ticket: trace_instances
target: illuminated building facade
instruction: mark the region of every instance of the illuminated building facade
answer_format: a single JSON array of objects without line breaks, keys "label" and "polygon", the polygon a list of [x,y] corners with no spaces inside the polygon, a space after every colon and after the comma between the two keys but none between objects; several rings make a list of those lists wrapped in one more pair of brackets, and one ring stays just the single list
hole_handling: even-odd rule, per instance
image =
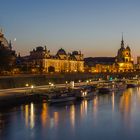
[{"label": "illuminated building facade", "polygon": [[131,50],[129,46],[125,47],[123,38],[122,36],[121,47],[120,49],[119,49],[116,57],[97,57],[85,58],[85,71],[90,72],[100,72],[98,73],[103,72],[124,72],[133,71],[134,69],[134,65],[133,60],[131,54]]},{"label": "illuminated building facade", "polygon": [[38,46],[37,48],[30,52],[29,61],[29,65],[32,66],[33,70],[40,69],[40,71],[47,73],[48,72],[84,72],[84,67],[83,54],[80,53],[82,52],[74,51],[71,53],[65,53],[67,52],[63,49],[62,48],[58,50],[59,51],[55,54],[57,55],[53,55],[49,52],[51,51],[47,49],[45,45],[45,47]]},{"label": "illuminated building facade", "polygon": [[125,47],[123,39],[123,38],[122,36],[121,47],[118,51],[118,53],[116,57],[116,68],[118,72],[133,71],[134,67],[134,63],[131,55],[131,50],[129,46]]}]

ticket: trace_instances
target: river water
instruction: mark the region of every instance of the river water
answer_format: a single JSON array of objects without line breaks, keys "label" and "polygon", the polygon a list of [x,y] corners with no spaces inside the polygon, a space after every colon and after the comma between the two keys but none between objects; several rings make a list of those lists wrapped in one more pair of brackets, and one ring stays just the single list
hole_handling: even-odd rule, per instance
[{"label": "river water", "polygon": [[14,107],[0,112],[0,140],[140,140],[140,88],[134,88],[132,89],[128,89],[125,91],[116,93],[112,93],[104,95],[99,95],[89,100],[85,100],[81,101],[62,104],[52,105],[51,106],[44,102],[42,103],[32,103],[24,105]]}]

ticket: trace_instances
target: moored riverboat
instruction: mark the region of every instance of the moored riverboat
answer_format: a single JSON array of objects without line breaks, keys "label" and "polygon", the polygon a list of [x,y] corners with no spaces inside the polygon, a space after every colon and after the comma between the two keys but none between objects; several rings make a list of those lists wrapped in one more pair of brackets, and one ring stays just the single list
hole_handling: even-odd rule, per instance
[{"label": "moored riverboat", "polygon": [[131,80],[127,80],[126,84],[127,82],[127,88],[131,88],[138,87],[140,84],[139,80],[137,79],[133,79]]},{"label": "moored riverboat", "polygon": [[72,101],[76,100],[76,98],[74,94],[67,91],[66,92],[60,93],[56,93],[49,96],[48,101],[50,104],[57,103],[65,102]]},{"label": "moored riverboat", "polygon": [[124,82],[126,81],[117,80],[119,81],[109,81],[99,82],[97,87],[98,91],[98,93],[110,93],[114,91],[116,91],[125,90],[127,87],[126,83]]},{"label": "moored riverboat", "polygon": [[98,92],[99,93],[103,94],[112,92],[113,91],[112,88],[112,82],[108,81],[101,81],[103,82],[99,82],[97,86]]},{"label": "moored riverboat", "polygon": [[113,86],[112,90],[115,91],[125,90],[127,87],[127,85],[125,81],[121,80],[116,80],[118,81],[114,81],[112,82]]},{"label": "moored riverboat", "polygon": [[83,99],[90,98],[96,95],[97,91],[96,92],[96,87],[93,85],[84,85],[86,86],[79,87],[79,90],[76,94],[77,99]]}]

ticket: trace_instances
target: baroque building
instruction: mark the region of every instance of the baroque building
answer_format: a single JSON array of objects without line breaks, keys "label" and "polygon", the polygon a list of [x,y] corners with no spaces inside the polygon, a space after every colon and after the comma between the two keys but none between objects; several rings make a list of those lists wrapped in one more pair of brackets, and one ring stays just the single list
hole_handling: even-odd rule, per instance
[{"label": "baroque building", "polygon": [[117,63],[116,67],[117,71],[122,72],[129,71],[133,71],[134,67],[134,64],[133,59],[131,54],[131,50],[129,46],[125,47],[123,38],[122,36],[121,47],[118,51],[116,58],[116,65]]},{"label": "baroque building", "polygon": [[84,72],[84,67],[83,54],[80,53],[82,52],[74,51],[71,53],[66,53],[66,52],[63,48],[59,49],[55,55],[53,55],[49,52],[51,51],[47,49],[45,45],[45,47],[40,46],[38,47],[37,47],[30,52],[28,65],[32,67],[34,71],[38,69],[38,70],[46,73],[51,72]]},{"label": "baroque building", "polygon": [[14,50],[12,50],[12,45],[11,41],[8,42],[3,33],[1,29],[0,34],[0,70],[3,71],[11,70],[11,68],[14,68],[16,64],[16,54]]},{"label": "baroque building", "polygon": [[133,71],[134,69],[134,64],[133,59],[131,54],[131,50],[129,46],[125,47],[124,43],[123,36],[122,37],[121,45],[120,49],[119,49],[116,57],[92,57],[86,58],[84,59],[85,63],[85,71],[90,72],[98,72],[96,73],[105,72],[122,72]]}]

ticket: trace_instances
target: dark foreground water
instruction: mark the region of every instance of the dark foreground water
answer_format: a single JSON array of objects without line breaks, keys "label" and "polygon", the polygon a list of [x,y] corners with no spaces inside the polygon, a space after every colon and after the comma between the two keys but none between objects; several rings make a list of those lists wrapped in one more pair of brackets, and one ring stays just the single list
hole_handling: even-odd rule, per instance
[{"label": "dark foreground water", "polygon": [[129,89],[123,92],[108,94],[110,95],[101,95],[94,98],[90,100],[86,100],[79,102],[67,104],[62,104],[50,106],[46,103],[34,104],[33,103],[16,107],[0,112],[0,140],[106,140],[140,140],[140,90],[137,88],[133,89]]}]

